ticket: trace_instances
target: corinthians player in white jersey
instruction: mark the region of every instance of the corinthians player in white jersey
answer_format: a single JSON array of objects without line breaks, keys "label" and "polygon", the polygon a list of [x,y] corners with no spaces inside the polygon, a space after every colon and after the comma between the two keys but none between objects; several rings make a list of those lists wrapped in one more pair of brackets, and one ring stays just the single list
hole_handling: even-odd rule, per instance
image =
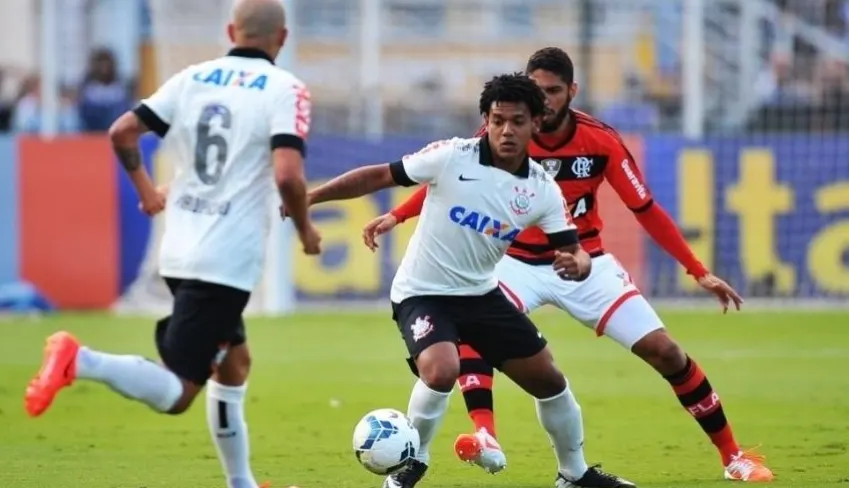
[{"label": "corinthians player in white jersey", "polygon": [[[69,332],[58,332],[48,338],[43,366],[28,387],[25,400],[29,415],[40,416],[50,405],[58,392],[78,379],[101,382],[126,397],[142,402],[161,413],[178,414],[187,410],[204,385],[207,389],[207,418],[230,488],[258,488],[249,464],[249,444],[243,409],[250,359],[241,315],[261,274],[277,190],[288,208],[307,254],[318,254],[320,240],[307,215],[306,186],[302,162],[310,120],[309,92],[301,81],[273,64],[286,39],[285,13],[279,0],[240,0],[235,3],[228,33],[235,46],[226,56],[189,67],[169,79],[156,93],[116,121],[109,132],[116,152],[137,190],[142,210],[151,216],[165,210],[166,227],[160,252],[160,271],[174,296],[173,314],[157,323],[156,343],[164,367],[136,355],[114,355],[83,347]],[[147,131],[154,131],[176,150],[178,169],[167,196],[154,188],[140,158],[138,138]]]},{"label": "corinthians player in white jersey", "polygon": [[494,268],[518,233],[528,227],[539,226],[558,250],[553,269],[565,279],[584,280],[592,267],[589,255],[580,248],[576,229],[567,216],[560,188],[541,166],[528,158],[526,147],[544,112],[544,96],[534,82],[523,74],[497,76],[485,85],[479,104],[488,132],[479,138],[439,141],[395,163],[362,167],[334,179],[308,193],[311,204],[358,197],[394,186],[430,185],[424,208],[391,287],[393,316],[410,354],[410,364],[419,379],[413,388],[407,414],[420,433],[421,448],[405,472],[386,478],[383,488],[412,488],[423,478],[429,462],[429,448],[448,406],[449,397],[459,373],[458,339],[470,345],[536,399],[539,420],[551,439],[559,465],[556,487],[633,487],[631,483],[591,467],[578,478],[568,477],[563,463],[584,443],[580,409],[563,374],[557,369],[544,339],[529,318],[515,308],[499,288]]}]

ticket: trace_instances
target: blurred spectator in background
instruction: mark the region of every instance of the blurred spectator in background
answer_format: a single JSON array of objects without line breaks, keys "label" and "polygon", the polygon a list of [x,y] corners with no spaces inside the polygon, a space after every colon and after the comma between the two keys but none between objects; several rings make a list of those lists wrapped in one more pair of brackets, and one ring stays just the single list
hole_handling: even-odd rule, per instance
[{"label": "blurred spectator in background", "polygon": [[799,105],[809,103],[813,100],[811,87],[798,77],[794,70],[794,65],[791,53],[783,50],[777,50],[772,53],[769,61],[760,74],[755,88],[758,99],[758,105],[763,106]]},{"label": "blurred spectator in background", "polygon": [[118,117],[131,108],[133,101],[132,88],[130,84],[118,78],[117,62],[114,55],[110,50],[103,48],[94,51],[91,55],[87,72],[79,90],[79,112],[83,130],[87,132],[105,132]]},{"label": "blurred spectator in background", "polygon": [[[12,117],[12,128],[15,132],[30,133],[38,133],[41,129],[41,95],[40,78],[36,76],[29,76],[22,84]],[[73,90],[64,87],[60,94],[60,109],[58,127],[59,133],[70,133],[79,131],[80,125]]]},{"label": "blurred spectator in background", "polygon": [[620,99],[605,106],[598,114],[602,121],[615,127],[622,132],[654,131],[659,127],[660,114],[657,105],[647,101],[643,82],[636,73],[631,73],[626,76],[623,92]]},{"label": "blurred spectator in background", "polygon": [[842,60],[827,58],[823,58],[818,64],[815,76],[815,81],[820,97],[818,101],[822,109],[825,129],[830,130],[849,130],[849,68]]},{"label": "blurred spectator in background", "polygon": [[11,131],[11,121],[13,104],[14,104],[13,100],[7,97],[6,75],[5,70],[0,69],[0,133]]}]

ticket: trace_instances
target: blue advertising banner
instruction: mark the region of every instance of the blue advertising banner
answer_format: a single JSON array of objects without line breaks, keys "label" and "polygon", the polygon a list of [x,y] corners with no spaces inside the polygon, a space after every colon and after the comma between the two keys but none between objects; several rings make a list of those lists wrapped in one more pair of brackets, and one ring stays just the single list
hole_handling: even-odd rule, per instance
[{"label": "blue advertising banner", "polygon": [[[416,223],[410,222],[401,226],[380,241],[380,249],[374,254],[362,244],[361,230],[367,222],[403,201],[414,189],[395,188],[364,198],[323,204],[315,208],[313,214],[322,234],[323,255],[314,258],[305,256],[296,248],[293,253],[295,283],[299,299],[375,299],[387,297],[392,278]],[[431,141],[413,138],[393,138],[374,143],[355,139],[319,136],[310,138],[306,168],[310,184],[314,185],[362,165],[396,161],[404,155],[418,150]]]},{"label": "blue advertising banner", "polygon": [[[849,137],[837,135],[784,135],[709,138],[694,145],[677,136],[655,136],[645,138],[647,177],[657,200],[673,213],[699,256],[719,275],[727,278],[750,296],[849,297]],[[694,290],[694,285],[669,258],[653,247],[648,254],[652,290],[646,290],[655,295],[676,295]]]}]

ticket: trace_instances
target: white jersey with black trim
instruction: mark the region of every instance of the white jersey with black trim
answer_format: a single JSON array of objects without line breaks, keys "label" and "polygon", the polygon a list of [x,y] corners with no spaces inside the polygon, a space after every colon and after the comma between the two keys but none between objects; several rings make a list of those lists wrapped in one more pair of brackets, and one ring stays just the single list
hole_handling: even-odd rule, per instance
[{"label": "white jersey with black trim", "polygon": [[175,179],[171,182],[165,213],[165,229],[160,252],[160,273],[167,277],[199,280],[252,291],[261,277],[276,192],[274,183],[271,150],[287,146],[304,153],[310,121],[310,97],[306,86],[292,74],[275,66],[272,59],[262,51],[237,47],[223,57],[189,67],[171,78],[133,111],[144,124],[164,139],[176,155]]},{"label": "white jersey with black trim", "polygon": [[457,138],[432,143],[418,152],[390,165],[395,182],[408,187],[420,183],[429,185],[423,208],[391,287],[391,300],[397,303],[414,296],[431,295],[473,296],[486,294],[498,286],[495,267],[519,232],[528,227],[539,226],[558,247],[577,243],[577,231],[567,215],[561,191],[555,182],[537,162],[527,159],[516,173],[510,173],[494,166],[488,141],[485,134],[482,138],[461,139]]}]

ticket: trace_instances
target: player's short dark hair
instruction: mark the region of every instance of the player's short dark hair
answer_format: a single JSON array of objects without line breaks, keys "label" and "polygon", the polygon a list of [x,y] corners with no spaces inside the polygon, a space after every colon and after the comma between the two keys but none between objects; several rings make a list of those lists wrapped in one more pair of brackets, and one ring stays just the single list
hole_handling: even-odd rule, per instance
[{"label": "player's short dark hair", "polygon": [[528,107],[532,117],[543,116],[545,109],[545,96],[533,80],[524,73],[518,72],[510,74],[504,74],[496,76],[486,83],[480,97],[479,109],[481,114],[488,114],[493,104],[498,102],[523,103]]},{"label": "player's short dark hair", "polygon": [[555,47],[545,47],[535,52],[529,59],[526,66],[526,72],[531,73],[537,70],[544,70],[552,73],[560,77],[563,82],[570,84],[574,82],[574,66],[572,61],[568,54],[562,49]]}]

